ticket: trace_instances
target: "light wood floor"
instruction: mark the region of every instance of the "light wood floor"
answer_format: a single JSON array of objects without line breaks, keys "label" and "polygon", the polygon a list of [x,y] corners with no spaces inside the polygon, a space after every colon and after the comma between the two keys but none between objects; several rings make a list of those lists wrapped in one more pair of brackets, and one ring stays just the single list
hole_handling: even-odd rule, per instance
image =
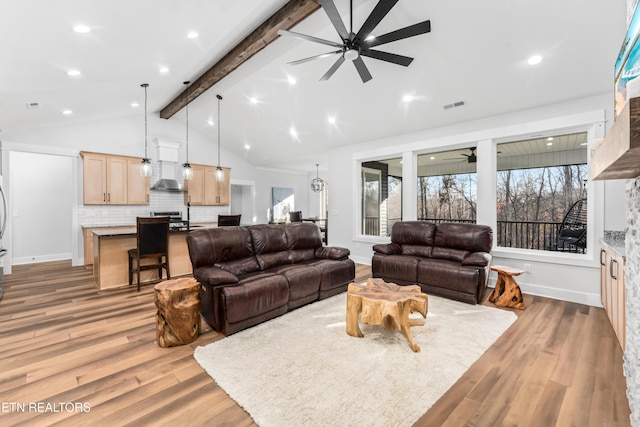
[{"label": "light wood floor", "polygon": [[[68,261],[14,267],[12,275],[7,277],[4,297],[0,304],[0,425],[109,425],[171,425],[248,426],[255,425],[249,416],[212,381],[191,356],[195,347],[221,339],[220,335],[207,328],[193,345],[160,349],[155,342],[155,309],[152,286],[145,286],[139,294],[133,289],[98,291],[93,283],[91,272],[83,267],[71,267]],[[415,425],[424,426],[629,426],[629,409],[622,372],[622,352],[602,309],[526,295],[527,310],[517,312],[519,319]],[[370,276],[370,267],[358,265],[357,281]],[[59,402],[77,404],[89,412],[71,411]],[[44,405],[29,411],[29,403]]]}]

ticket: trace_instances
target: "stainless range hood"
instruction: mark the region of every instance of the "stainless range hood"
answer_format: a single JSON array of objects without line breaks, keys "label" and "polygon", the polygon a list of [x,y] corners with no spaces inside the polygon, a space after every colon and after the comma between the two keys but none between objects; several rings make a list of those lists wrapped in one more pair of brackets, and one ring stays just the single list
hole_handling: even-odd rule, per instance
[{"label": "stainless range hood", "polygon": [[183,192],[183,185],[175,179],[178,160],[178,151],[180,144],[170,141],[156,139],[154,140],[158,153],[160,178],[150,189],[155,191],[176,192]]},{"label": "stainless range hood", "polygon": [[162,178],[157,181],[150,189],[156,191],[179,192],[183,192],[183,187],[177,180],[173,179]]}]

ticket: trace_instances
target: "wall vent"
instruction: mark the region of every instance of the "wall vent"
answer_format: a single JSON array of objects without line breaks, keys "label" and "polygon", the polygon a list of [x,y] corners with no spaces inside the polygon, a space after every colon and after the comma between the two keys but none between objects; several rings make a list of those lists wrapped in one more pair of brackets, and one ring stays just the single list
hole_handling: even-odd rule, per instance
[{"label": "wall vent", "polygon": [[452,102],[454,103],[444,105],[443,108],[446,110],[458,107],[461,107],[465,105],[465,101],[459,101],[455,102]]},{"label": "wall vent", "polygon": [[29,109],[38,109],[39,107],[39,103],[37,102],[27,102],[26,104],[26,108]]}]

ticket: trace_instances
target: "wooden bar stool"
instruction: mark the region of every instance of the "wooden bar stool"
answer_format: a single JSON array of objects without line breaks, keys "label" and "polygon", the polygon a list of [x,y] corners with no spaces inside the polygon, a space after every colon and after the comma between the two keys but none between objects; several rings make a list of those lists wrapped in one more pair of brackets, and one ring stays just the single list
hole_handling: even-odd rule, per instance
[{"label": "wooden bar stool", "polygon": [[488,300],[497,306],[514,308],[519,309],[525,309],[522,294],[519,285],[513,277],[524,273],[524,270],[522,270],[506,266],[498,265],[494,265],[489,268],[499,274],[496,283],[495,288]]}]

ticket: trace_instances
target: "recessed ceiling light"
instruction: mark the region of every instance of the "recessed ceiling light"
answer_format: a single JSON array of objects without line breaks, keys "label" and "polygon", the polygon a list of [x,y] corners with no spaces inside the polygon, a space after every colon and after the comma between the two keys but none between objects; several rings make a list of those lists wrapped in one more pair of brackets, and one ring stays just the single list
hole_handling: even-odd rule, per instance
[{"label": "recessed ceiling light", "polygon": [[431,156],[430,159],[431,160],[435,160],[436,159],[435,156]]},{"label": "recessed ceiling light", "polygon": [[289,84],[294,85],[296,84],[296,80],[293,76],[289,75],[287,75],[287,79]]},{"label": "recessed ceiling light", "polygon": [[258,99],[254,97],[250,97],[249,99],[250,103],[254,104],[254,105],[259,103]]},{"label": "recessed ceiling light", "polygon": [[214,123],[213,119],[210,119],[207,121],[208,125],[213,126],[216,124]]},{"label": "recessed ceiling light", "polygon": [[83,25],[80,24],[73,27],[73,31],[77,33],[87,33],[91,31],[90,27]]},{"label": "recessed ceiling light", "polygon": [[139,107],[139,103],[136,102],[132,102],[131,105],[131,107],[135,108]]},{"label": "recessed ceiling light", "polygon": [[295,138],[299,137],[298,136],[298,134],[296,130],[292,125],[289,130],[290,135]]},{"label": "recessed ceiling light", "polygon": [[163,66],[159,68],[159,73],[164,74],[170,73],[168,72],[170,71],[168,67],[164,66]]},{"label": "recessed ceiling light", "polygon": [[415,97],[412,95],[404,95],[402,99],[405,103],[411,102]]},{"label": "recessed ceiling light", "polygon": [[584,142],[579,145],[583,146],[587,145],[587,142]]},{"label": "recessed ceiling light", "polygon": [[336,122],[336,118],[333,116],[329,116],[328,119],[328,123],[333,124],[337,123]]},{"label": "recessed ceiling light", "polygon": [[69,115],[73,114],[72,110],[70,110],[66,109],[68,110],[63,110],[62,113],[64,115]]},{"label": "recessed ceiling light", "polygon": [[193,31],[192,31],[187,34],[187,37],[191,39],[195,39],[198,38],[199,34],[197,32]]},{"label": "recessed ceiling light", "polygon": [[245,144],[244,147],[245,150],[250,150],[251,146],[249,144]]},{"label": "recessed ceiling light", "polygon": [[546,146],[547,145],[548,146],[552,146],[553,144],[553,142],[547,142]]},{"label": "recessed ceiling light", "polygon": [[67,75],[72,77],[76,77],[81,75],[81,72],[78,70],[72,69],[67,71]]},{"label": "recessed ceiling light", "polygon": [[534,65],[539,64],[542,60],[542,56],[538,55],[532,55],[528,60],[528,64],[530,65]]}]

